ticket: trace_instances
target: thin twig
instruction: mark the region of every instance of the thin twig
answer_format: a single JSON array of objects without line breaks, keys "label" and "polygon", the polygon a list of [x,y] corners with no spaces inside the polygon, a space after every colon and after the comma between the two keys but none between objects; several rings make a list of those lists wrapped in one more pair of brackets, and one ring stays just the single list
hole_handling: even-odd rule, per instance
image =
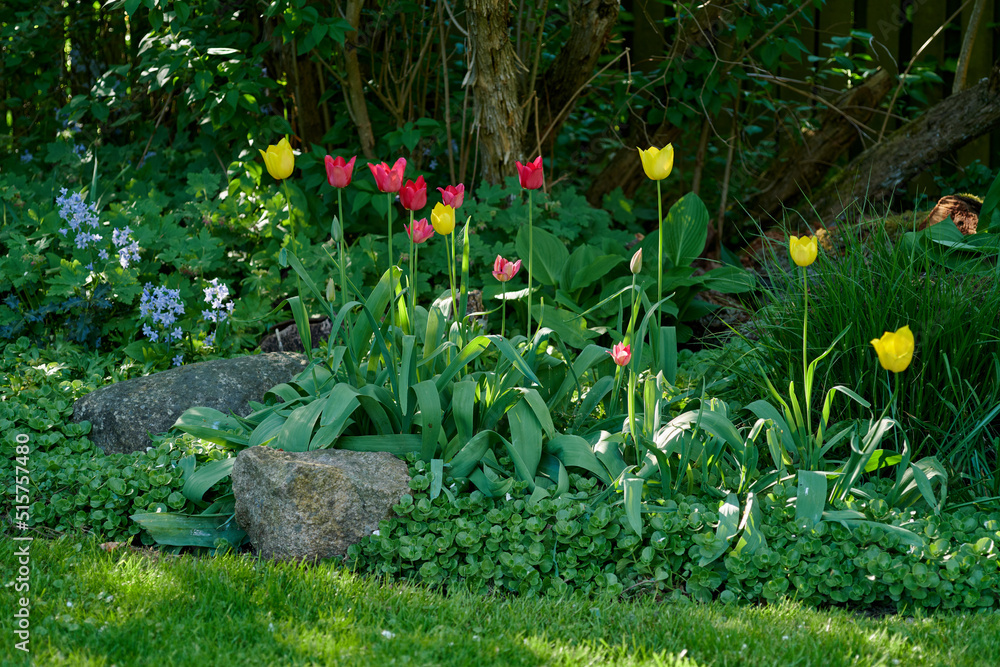
[{"label": "thin twig", "polygon": [[154,131],[150,135],[138,164],[142,164],[148,152],[155,134],[156,129],[160,126],[174,94],[172,90],[168,95],[167,99],[158,117],[154,127]]},{"label": "thin twig", "polygon": [[[537,33],[536,49],[526,91],[534,95],[535,87],[543,42],[545,21],[547,14],[548,0],[544,0],[542,12],[542,16]],[[527,124],[528,119],[530,112],[526,110],[523,123]],[[536,107],[536,123],[538,118]]]},{"label": "thin twig", "polygon": [[459,24],[452,11],[450,4],[447,0],[442,0],[445,7],[456,29],[466,37],[468,37],[468,31]]},{"label": "thin twig", "polygon": [[723,177],[720,205],[717,222],[717,239],[719,258],[722,258],[722,249],[723,229],[732,167],[736,143],[738,138],[739,116],[739,110],[741,98],[742,80],[737,83],[736,93],[733,110],[732,124],[726,164]]},{"label": "thin twig", "polygon": [[552,120],[541,137],[539,144],[547,139],[549,134],[555,126],[558,120],[563,114],[567,112],[578,96],[597,78],[624,56],[630,50],[627,46],[624,51],[593,75],[583,84],[579,87],[565,104],[560,111]]},{"label": "thin twig", "polygon": [[450,102],[450,93],[448,73],[446,34],[444,16],[443,12],[439,12],[439,29],[441,52],[442,69],[444,96],[444,113],[446,133],[447,152],[451,182],[456,183],[455,178],[456,174],[455,169],[454,152],[451,125]]},{"label": "thin twig", "polygon": [[[874,135],[874,130],[866,125],[847,115],[841,108],[836,106],[831,102],[809,92],[799,89],[784,82],[778,77],[754,72],[750,72],[746,76],[764,79],[773,82],[781,87],[785,87],[793,91],[817,102],[822,104],[839,115],[840,115],[852,125]],[[858,108],[853,106],[848,106],[843,109],[854,108]]]},{"label": "thin twig", "polygon": [[959,9],[946,20],[925,42],[911,58],[904,72],[900,77],[899,83],[888,106],[887,112],[877,139],[875,143],[881,143],[886,131],[889,119],[889,114],[893,108],[895,103],[907,77],[912,67],[923,52],[932,42],[964,9],[972,0],[966,0]]},{"label": "thin twig", "polygon": [[955,94],[964,90],[968,72],[969,61],[976,35],[985,5],[985,0],[976,0],[966,30],[956,68],[956,73],[952,93]]},{"label": "thin twig", "polygon": [[700,194],[700,186],[709,136],[710,124],[708,118],[703,119],[701,135],[697,152],[692,184],[692,193],[696,195]]}]

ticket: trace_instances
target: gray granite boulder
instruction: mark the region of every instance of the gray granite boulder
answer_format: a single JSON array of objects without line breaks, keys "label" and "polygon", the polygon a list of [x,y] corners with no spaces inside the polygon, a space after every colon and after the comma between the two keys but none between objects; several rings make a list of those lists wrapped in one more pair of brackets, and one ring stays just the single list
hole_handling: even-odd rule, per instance
[{"label": "gray granite boulder", "polygon": [[386,452],[359,452],[331,449],[302,452],[286,452],[266,446],[257,446],[240,451],[232,471],[236,522],[244,530],[259,555],[269,559],[302,561],[345,555],[349,547],[377,529],[379,522],[390,515],[392,506],[410,492],[407,466],[403,461]]},{"label": "gray granite boulder", "polygon": [[304,355],[284,352],[200,362],[183,366],[103,387],[82,397],[75,403],[73,417],[74,422],[87,421],[92,423],[91,440],[106,453],[127,453],[144,450],[151,445],[150,434],[166,433],[184,411],[195,406],[214,408],[224,413],[245,416],[251,413],[249,401],[260,401],[265,393],[276,385],[290,380],[307,366],[307,361]]}]

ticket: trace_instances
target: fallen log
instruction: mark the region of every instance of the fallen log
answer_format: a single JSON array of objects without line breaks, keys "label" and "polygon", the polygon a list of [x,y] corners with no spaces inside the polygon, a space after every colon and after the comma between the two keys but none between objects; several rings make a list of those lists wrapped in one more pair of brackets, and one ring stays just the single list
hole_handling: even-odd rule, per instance
[{"label": "fallen log", "polygon": [[758,192],[743,205],[747,211],[756,218],[763,221],[780,218],[783,209],[799,200],[804,193],[808,198],[822,182],[839,156],[845,153],[862,135],[862,129],[876,113],[879,103],[893,87],[895,80],[886,70],[880,70],[861,85],[845,92],[832,102],[822,117],[819,129],[803,133],[800,141],[778,158],[758,180]]},{"label": "fallen log", "polygon": [[811,202],[819,219],[832,224],[861,203],[886,206],[900,187],[951,152],[1000,126],[1000,62],[996,62],[990,77],[959,93],[951,95],[929,109],[920,117],[906,124],[883,141],[869,148],[853,160],[820,190]]}]

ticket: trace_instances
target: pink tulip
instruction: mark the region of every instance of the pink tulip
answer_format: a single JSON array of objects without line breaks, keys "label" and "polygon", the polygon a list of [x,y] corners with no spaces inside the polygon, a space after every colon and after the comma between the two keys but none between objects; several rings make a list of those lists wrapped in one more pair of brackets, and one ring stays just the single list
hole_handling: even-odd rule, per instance
[{"label": "pink tulip", "polygon": [[438,187],[438,189],[441,193],[443,203],[450,206],[454,209],[460,208],[464,200],[464,193],[465,191],[464,184],[459,183],[456,187],[450,185],[445,188]]},{"label": "pink tulip", "polygon": [[427,202],[427,187],[423,177],[419,176],[416,182],[412,181],[407,181],[400,191],[400,200],[404,208],[411,211],[416,211],[425,207]]},{"label": "pink tulip", "polygon": [[492,274],[500,282],[507,282],[513,278],[518,272],[521,266],[521,259],[515,262],[511,262],[498,255],[494,263]]},{"label": "pink tulip", "polygon": [[401,157],[396,162],[391,169],[385,162],[376,165],[371,163],[368,165],[377,184],[378,189],[384,193],[392,193],[399,192],[402,186],[406,163],[406,159]]},{"label": "pink tulip", "polygon": [[404,224],[404,228],[411,239],[415,244],[420,244],[432,237],[435,233],[433,226],[429,224],[426,218],[413,221],[412,227]]},{"label": "pink tulip", "polygon": [[516,162],[521,187],[530,190],[542,188],[543,182],[543,178],[542,157],[540,156],[532,162],[523,165],[519,162]]},{"label": "pink tulip", "polygon": [[615,363],[620,366],[624,366],[628,364],[631,358],[631,354],[630,345],[626,345],[622,343],[615,344],[612,350],[607,352],[612,356]]},{"label": "pink tulip", "polygon": [[339,156],[335,158],[327,154],[324,159],[328,182],[332,187],[341,188],[345,188],[351,183],[356,156],[345,162],[344,158]]}]

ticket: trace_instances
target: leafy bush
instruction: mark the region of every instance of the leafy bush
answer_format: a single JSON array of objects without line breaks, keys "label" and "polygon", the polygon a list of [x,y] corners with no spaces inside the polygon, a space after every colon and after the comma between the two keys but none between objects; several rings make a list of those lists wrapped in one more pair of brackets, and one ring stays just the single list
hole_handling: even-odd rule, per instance
[{"label": "leafy bush", "polygon": [[[216,199],[222,184],[209,173],[188,174],[189,188],[180,195],[168,196],[153,183],[127,181],[121,191],[97,191],[97,179],[83,193],[56,187],[55,181],[14,175],[0,177],[0,204],[6,222],[0,235],[6,253],[0,261],[0,339],[13,340],[24,334],[44,346],[57,328],[71,340],[106,349],[126,348],[134,359],[159,363],[183,354],[189,360],[197,353],[237,349],[255,340],[261,326],[253,323],[269,313],[271,304],[254,295],[261,281],[251,281],[249,289],[239,286],[260,271],[258,262],[232,262],[231,258],[249,258],[260,237],[247,224],[229,222],[245,216],[236,202]],[[176,299],[186,308],[171,313],[169,331],[161,331],[168,321],[151,322],[143,292],[177,290]],[[155,328],[160,345],[132,345],[141,333],[151,343]],[[235,312],[219,292],[231,293],[239,298]],[[184,338],[172,336],[177,326]],[[168,337],[175,345],[161,345]],[[280,290],[280,280],[271,286]]]}]

